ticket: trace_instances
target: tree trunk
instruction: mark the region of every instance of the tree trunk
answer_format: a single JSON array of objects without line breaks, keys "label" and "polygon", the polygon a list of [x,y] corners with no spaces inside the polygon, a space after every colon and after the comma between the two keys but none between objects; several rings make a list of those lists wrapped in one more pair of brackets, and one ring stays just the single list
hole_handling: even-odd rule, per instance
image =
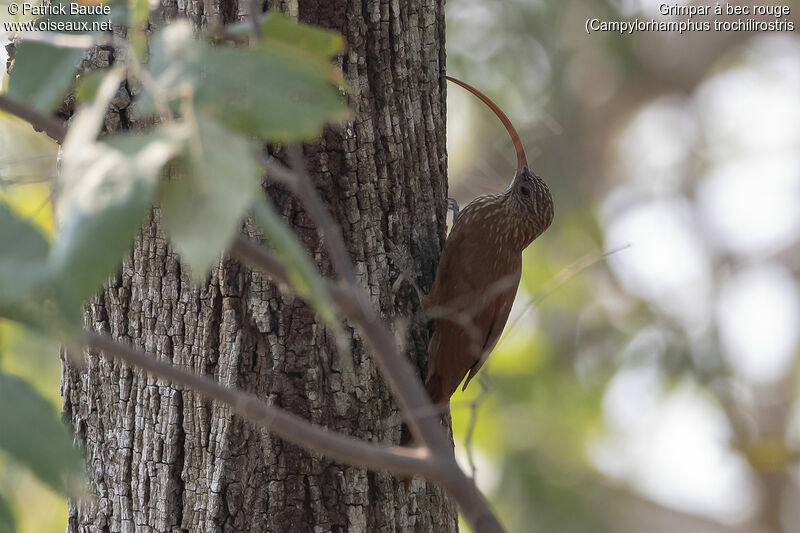
[{"label": "tree trunk", "polygon": [[[289,532],[457,531],[455,507],[439,489],[418,479],[409,484],[391,476],[339,464],[285,442],[232,416],[228,410],[188,390],[91,354],[82,368],[65,363],[62,386],[64,409],[86,451],[91,496],[80,503],[71,501],[68,531],[249,531]],[[304,147],[316,187],[340,224],[362,285],[388,322],[400,324],[418,308],[417,296],[406,282],[392,288],[400,273],[412,278],[424,290],[429,287],[443,240],[446,188],[443,5],[437,0],[408,0],[390,3],[355,0],[303,0],[275,5],[308,22],[343,32],[348,45],[340,64],[350,88],[351,122],[328,129],[318,143]],[[87,309],[87,325],[187,369],[214,377],[225,385],[251,391],[315,423],[365,439],[398,442],[401,420],[395,404],[357,334],[353,334],[354,374],[341,372],[333,340],[311,310],[299,300],[283,295],[268,279],[224,257],[201,286],[191,284],[160,230],[156,211],[120,273]],[[333,273],[313,224],[292,195],[272,187],[268,192],[327,276]],[[161,18],[187,17],[204,25],[204,2],[162,0]],[[246,3],[220,0],[205,3],[226,23],[241,17]],[[129,101],[123,94],[106,126],[131,126],[125,109]],[[426,331],[420,331],[410,346],[424,347]],[[424,349],[415,349],[409,355],[424,359]]]}]

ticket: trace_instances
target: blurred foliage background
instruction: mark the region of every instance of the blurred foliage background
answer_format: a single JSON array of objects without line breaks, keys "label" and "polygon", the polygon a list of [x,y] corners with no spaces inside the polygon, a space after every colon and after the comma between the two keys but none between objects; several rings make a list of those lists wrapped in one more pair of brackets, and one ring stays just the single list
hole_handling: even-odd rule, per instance
[{"label": "blurred foliage background", "polygon": [[[483,384],[453,398],[454,424],[465,466],[470,442],[478,479],[512,532],[799,532],[797,369],[800,321],[800,40],[797,33],[718,32],[660,33],[585,33],[585,20],[687,20],[686,16],[662,16],[659,1],[533,1],[453,0],[448,3],[448,71],[487,92],[520,128],[533,168],[550,186],[556,202],[556,222],[525,254],[523,284],[503,340],[484,368]],[[449,86],[450,192],[462,205],[478,194],[504,190],[514,174],[514,151],[500,123],[469,94]],[[798,2],[770,2],[790,6],[796,29]],[[477,398],[477,423],[470,424]]]},{"label": "blurred foliage background", "polygon": [[[659,2],[647,0],[449,0],[448,5],[448,71],[485,91],[507,112],[524,138],[532,166],[549,183],[558,207],[554,226],[526,252],[523,284],[504,337],[476,384],[454,397],[452,406],[458,451],[512,532],[721,532],[786,533],[800,531],[798,459],[797,365],[800,333],[800,37],[793,33],[585,33],[585,19],[671,18],[659,15]],[[450,193],[463,205],[478,194],[504,190],[514,173],[513,149],[497,119],[461,89],[449,87]],[[0,194],[52,235],[48,180],[55,175],[55,146],[14,119],[0,115]],[[60,531],[67,518],[63,500],[0,456],[0,495],[13,506],[19,532]],[[0,364],[4,371],[24,376],[59,409],[59,369],[55,346],[30,347],[31,337],[0,323]],[[41,360],[19,357],[21,353],[43,353]],[[782,2],[797,12],[799,2]]]},{"label": "blurred foliage background", "polygon": [[[57,145],[45,135],[34,133],[27,123],[0,112],[0,198],[14,207],[17,212],[34,223],[51,239],[54,233],[52,206],[50,202],[50,182],[56,178]],[[61,531],[65,529],[67,514],[66,500],[59,494],[38,480],[32,472],[0,453],[0,495],[10,507],[18,533],[27,533]],[[0,320],[0,370],[22,377],[51,402],[54,414],[61,411],[60,383],[60,365],[58,357],[58,345],[51,344],[6,321]],[[2,89],[6,90],[7,78],[5,71],[5,36],[0,32],[0,62],[3,66]],[[7,12],[2,14],[0,21],[8,20]],[[0,532],[5,525],[0,522]]]},{"label": "blurred foliage background", "polygon": [[[57,145],[42,134],[34,134],[28,124],[0,113],[0,197],[33,222],[50,238],[54,232],[52,207],[50,203],[50,181],[55,178]],[[65,529],[67,514],[66,500],[41,482],[29,471],[0,454],[0,494],[10,506],[16,522],[16,532],[23,533],[61,531]],[[34,386],[38,392],[52,403],[54,414],[61,411],[61,398],[59,393],[60,369],[58,346],[42,341],[19,326],[0,320],[0,368],[10,374],[18,375]],[[6,58],[0,55],[3,65]]]},{"label": "blurred foliage background", "polygon": [[[43,135],[33,133],[27,124],[0,114],[0,198],[14,207],[16,211],[34,222],[47,235],[52,237],[54,230],[49,181],[55,177],[56,145]],[[67,513],[66,499],[38,480],[32,472],[0,453],[0,495],[11,508],[17,533],[29,533],[63,531],[66,525]],[[61,411],[59,347],[7,321],[0,320],[0,368],[4,372],[22,377],[50,402],[54,413]],[[0,533],[4,526],[0,521]]]}]

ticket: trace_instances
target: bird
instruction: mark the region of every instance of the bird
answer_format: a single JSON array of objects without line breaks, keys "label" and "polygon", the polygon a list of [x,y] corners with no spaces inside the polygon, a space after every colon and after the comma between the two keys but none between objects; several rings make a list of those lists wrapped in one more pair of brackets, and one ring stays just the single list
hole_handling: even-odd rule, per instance
[{"label": "bird", "polygon": [[[428,367],[424,388],[433,404],[447,404],[463,380],[463,391],[485,363],[498,341],[506,323],[521,279],[522,252],[551,225],[554,215],[553,199],[545,182],[530,169],[520,137],[509,119],[497,105],[479,90],[456,78],[445,76],[447,80],[469,91],[489,107],[504,125],[514,144],[517,161],[516,173],[509,187],[503,193],[478,196],[455,215],[452,228],[444,244],[431,289],[422,301],[422,308],[433,323],[433,333],[428,346]],[[401,444],[410,444],[411,436],[405,430]]]}]

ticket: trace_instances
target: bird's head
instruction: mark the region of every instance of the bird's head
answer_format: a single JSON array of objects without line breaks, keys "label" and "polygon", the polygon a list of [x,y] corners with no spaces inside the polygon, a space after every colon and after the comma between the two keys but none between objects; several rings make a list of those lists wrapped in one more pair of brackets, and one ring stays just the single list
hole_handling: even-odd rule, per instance
[{"label": "bird's head", "polygon": [[503,203],[509,211],[510,224],[514,226],[508,229],[518,238],[514,239],[523,249],[548,228],[552,222],[554,215],[553,199],[547,186],[541,178],[530,170],[521,140],[514,126],[505,114],[494,102],[481,92],[468,84],[458,79],[446,76],[446,79],[462,87],[472,93],[488,106],[502,122],[509,134],[515,147],[517,159],[517,170],[514,178],[510,186],[503,195]]},{"label": "bird's head", "polygon": [[517,215],[517,223],[527,226],[525,231],[528,241],[525,246],[531,242],[547,229],[553,221],[554,213],[553,200],[549,189],[543,180],[525,165],[522,170],[517,173],[506,193],[508,197],[507,204],[512,211]]}]

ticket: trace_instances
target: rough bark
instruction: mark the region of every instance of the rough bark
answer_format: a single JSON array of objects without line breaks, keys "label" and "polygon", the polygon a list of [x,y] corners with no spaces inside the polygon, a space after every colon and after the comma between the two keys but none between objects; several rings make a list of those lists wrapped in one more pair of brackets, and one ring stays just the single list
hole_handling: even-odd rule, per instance
[{"label": "rough bark", "polygon": [[[266,532],[311,531],[457,531],[455,508],[439,489],[418,479],[408,483],[391,476],[338,464],[284,442],[230,415],[229,411],[191,392],[92,354],[83,368],[65,364],[62,388],[65,411],[86,451],[92,498],[70,504],[68,531],[262,531]],[[443,5],[437,0],[390,2],[304,0],[276,5],[305,21],[342,31],[348,44],[340,65],[351,88],[352,121],[327,130],[320,142],[304,147],[314,182],[341,227],[361,283],[388,322],[399,324],[419,307],[416,295],[405,282],[392,289],[400,273],[410,277],[424,290],[430,285],[443,239],[446,184]],[[401,421],[396,406],[357,334],[353,334],[355,372],[342,373],[333,341],[312,311],[300,301],[283,295],[266,278],[224,257],[201,286],[192,285],[160,229],[156,211],[119,274],[87,309],[87,325],[190,370],[212,376],[225,384],[253,392],[316,423],[369,440],[398,442]],[[325,273],[333,273],[310,218],[290,194],[276,188],[268,191]],[[162,0],[161,21],[183,16],[203,25],[206,5],[226,22],[241,17],[245,3]],[[130,125],[127,94],[118,98],[107,126],[111,129]],[[414,334],[409,355],[424,359],[425,329]]]}]

